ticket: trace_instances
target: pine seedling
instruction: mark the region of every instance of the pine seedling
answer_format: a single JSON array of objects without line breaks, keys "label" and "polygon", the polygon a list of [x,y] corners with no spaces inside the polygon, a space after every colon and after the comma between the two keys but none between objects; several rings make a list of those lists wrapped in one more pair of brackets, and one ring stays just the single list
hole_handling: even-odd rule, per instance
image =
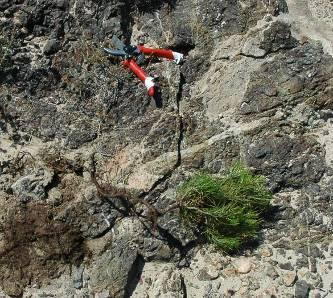
[{"label": "pine seedling", "polygon": [[259,231],[261,222],[261,215],[269,206],[270,200],[272,196],[266,187],[264,177],[255,175],[238,162],[223,176],[219,177],[207,174],[198,174],[194,176],[182,185],[178,190],[177,196],[179,204],[181,207],[181,215],[183,220],[192,227],[199,228],[207,241],[228,252],[230,252],[238,249],[249,240],[254,239]]}]

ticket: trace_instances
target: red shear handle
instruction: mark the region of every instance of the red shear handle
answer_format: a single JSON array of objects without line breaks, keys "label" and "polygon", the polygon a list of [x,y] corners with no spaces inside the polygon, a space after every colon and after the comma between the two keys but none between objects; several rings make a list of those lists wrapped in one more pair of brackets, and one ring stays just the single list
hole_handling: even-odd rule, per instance
[{"label": "red shear handle", "polygon": [[143,46],[139,45],[137,46],[140,52],[147,55],[161,57],[166,58],[171,60],[175,60],[177,64],[183,59],[183,54],[170,50],[164,49],[157,49],[147,48]]},{"label": "red shear handle", "polygon": [[148,55],[152,55],[165,58],[172,60],[174,59],[174,56],[172,51],[171,50],[161,49],[153,49],[144,47],[139,45],[138,48],[141,53]]},{"label": "red shear handle", "polygon": [[149,97],[150,96],[154,96],[155,92],[155,85],[153,81],[153,78],[148,76],[140,66],[132,59],[128,59],[123,61],[123,65],[129,67],[134,73],[145,85],[147,89]]}]

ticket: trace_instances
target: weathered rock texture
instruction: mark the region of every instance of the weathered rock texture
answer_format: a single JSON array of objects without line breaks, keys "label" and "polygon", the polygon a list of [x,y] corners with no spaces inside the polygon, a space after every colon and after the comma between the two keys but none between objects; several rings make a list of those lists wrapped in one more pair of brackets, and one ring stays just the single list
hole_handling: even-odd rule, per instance
[{"label": "weathered rock texture", "polygon": [[[332,6],[330,1],[300,1],[282,0],[205,0],[113,1],[99,0],[1,0],[0,6],[0,287],[6,295],[21,297],[305,297],[328,297],[333,294],[332,273],[333,251],[332,231],[333,147],[333,69],[331,24]],[[175,200],[176,188],[195,171],[204,170],[218,175],[239,158],[256,173],[265,175],[270,188],[274,193],[274,213],[268,217],[256,246],[229,257],[200,242],[197,233],[183,226],[176,209],[163,213]],[[108,59],[100,49],[109,45],[113,33],[129,43],[144,42],[149,46],[169,48],[185,53],[185,62],[179,66],[170,61],[148,59],[143,67],[157,78],[161,93],[155,98],[149,98],[144,87],[114,59]],[[305,21],[308,29],[306,34],[301,29]]]}]

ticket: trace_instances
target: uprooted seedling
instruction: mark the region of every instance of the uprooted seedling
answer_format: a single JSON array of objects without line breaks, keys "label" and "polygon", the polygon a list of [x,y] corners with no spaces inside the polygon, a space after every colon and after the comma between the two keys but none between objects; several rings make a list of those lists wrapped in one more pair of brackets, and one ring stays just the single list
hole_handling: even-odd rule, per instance
[{"label": "uprooted seedling", "polygon": [[10,210],[0,226],[2,239],[0,249],[0,286],[8,295],[17,296],[21,295],[26,286],[35,284],[41,285],[51,279],[59,277],[63,272],[67,266],[78,265],[82,260],[86,251],[83,240],[79,228],[54,219],[57,212],[45,204],[39,203],[32,203],[24,206],[14,206]]},{"label": "uprooted seedling", "polygon": [[203,238],[207,241],[227,252],[232,252],[237,250],[251,241],[256,240],[263,220],[263,214],[270,210],[270,202],[272,195],[266,186],[266,180],[264,177],[252,174],[250,170],[240,163],[235,164],[222,176],[216,176],[204,173],[196,174],[177,189],[177,202],[162,210],[157,209],[155,206],[145,200],[144,196],[136,195],[124,188],[115,187],[112,183],[101,183],[96,175],[95,164],[93,160],[93,170],[91,173],[91,178],[97,189],[99,195],[103,198],[112,201],[117,199],[121,201],[126,208],[130,211],[127,215],[143,216],[138,214],[135,208],[136,204],[143,204],[148,210],[146,219],[150,220],[155,230],[157,226],[158,217],[176,209],[180,210],[180,216],[183,222],[190,228],[202,234]]}]

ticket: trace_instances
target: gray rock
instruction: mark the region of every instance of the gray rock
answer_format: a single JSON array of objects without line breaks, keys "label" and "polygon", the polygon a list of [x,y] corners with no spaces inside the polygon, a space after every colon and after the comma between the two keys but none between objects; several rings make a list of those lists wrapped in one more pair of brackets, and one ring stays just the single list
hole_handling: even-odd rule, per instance
[{"label": "gray rock", "polygon": [[292,271],[282,271],[281,273],[281,277],[283,282],[285,286],[289,287],[293,286],[297,278],[297,276],[296,272]]},{"label": "gray rock", "polygon": [[89,282],[94,291],[102,292],[104,290],[109,290],[111,297],[127,297],[133,290],[139,280],[144,263],[143,257],[138,254],[138,244],[142,236],[143,231],[143,227],[140,221],[132,219],[125,219],[115,226],[114,235],[110,246],[102,255],[98,256],[91,269],[90,270],[90,280]]},{"label": "gray rock", "polygon": [[56,53],[60,48],[60,44],[58,40],[54,39],[51,39],[47,41],[43,49],[44,54],[47,55],[51,55]]},{"label": "gray rock", "polygon": [[95,198],[94,200],[81,202],[65,210],[58,215],[58,218],[63,221],[74,222],[79,226],[83,236],[88,239],[92,239],[97,238],[105,234],[112,229],[116,221],[121,215],[118,210],[115,209],[107,203]]},{"label": "gray rock", "polygon": [[[265,23],[263,28],[257,29],[256,33],[251,33],[244,45],[242,49],[242,54],[246,56],[257,58],[262,58],[270,53],[275,52],[282,49],[288,49],[293,48],[297,45],[297,41],[291,35],[290,29],[288,24],[279,21],[275,21],[271,23]],[[266,92],[266,95],[271,96],[277,96],[277,89],[273,88]]]},{"label": "gray rock", "polygon": [[3,0],[0,2],[0,6],[1,10],[5,10],[6,9],[11,5],[11,1],[9,0]]},{"label": "gray rock", "polygon": [[208,284],[204,287],[204,291],[203,296],[205,298],[217,298],[221,297],[221,288],[220,290],[221,284],[219,283],[217,283],[212,284]]},{"label": "gray rock", "polygon": [[260,48],[264,49],[266,53],[270,53],[275,52],[282,49],[291,49],[297,46],[297,42],[295,38],[291,35],[290,27],[288,24],[278,21],[271,23],[268,29],[264,30],[263,34],[263,38],[260,44]]},{"label": "gray rock", "polygon": [[82,266],[80,267],[78,267],[74,268],[72,275],[73,277],[73,285],[75,289],[81,289],[83,285],[83,275],[84,267]]},{"label": "gray rock", "polygon": [[158,225],[178,241],[179,241],[182,246],[185,246],[191,242],[195,241],[197,238],[194,233],[194,231],[185,226],[184,225],[180,220],[178,215],[172,212],[169,212],[158,219]]},{"label": "gray rock", "polygon": [[[195,231],[189,227],[185,225],[185,223],[181,221],[179,214],[179,210],[175,209],[175,210],[167,213],[163,215],[158,218],[158,226],[164,230],[168,234],[166,237],[174,238],[174,241],[178,242],[178,246],[185,246],[191,242],[195,241],[197,238],[195,235]],[[159,210],[162,210],[175,203],[169,198],[162,197],[157,203],[156,205]]]},{"label": "gray rock", "polygon": [[288,270],[290,271],[294,270],[294,268],[290,262],[285,262],[287,263],[279,263],[279,267],[284,270]]},{"label": "gray rock", "polygon": [[295,298],[305,298],[309,296],[309,292],[310,288],[309,284],[306,281],[302,280],[298,280],[295,285]]},{"label": "gray rock", "polygon": [[297,259],[296,262],[296,267],[299,269],[303,267],[307,268],[309,264],[308,262],[308,258],[304,256],[302,257]]},{"label": "gray rock", "polygon": [[[242,114],[259,113],[273,109],[279,106],[283,106],[289,103],[297,102],[302,98],[314,97],[318,106],[324,107],[325,105],[329,106],[333,102],[327,93],[323,92],[321,97],[314,94],[311,88],[319,88],[317,92],[321,93],[321,87],[316,83],[311,85],[312,77],[311,73],[321,81],[324,85],[328,84],[329,79],[332,75],[331,71],[326,72],[324,64],[331,63],[331,58],[323,53],[320,46],[311,44],[306,44],[289,51],[284,54],[277,55],[273,61],[263,64],[257,74],[253,74],[251,80],[248,90],[246,91],[245,100],[246,105],[241,105],[241,110]],[[271,91],[267,93],[267,87],[271,90],[277,89],[275,93]],[[295,57],[303,57],[300,59]]]},{"label": "gray rock", "polygon": [[[311,245],[309,246],[303,247],[298,250],[298,252],[303,254],[308,257],[318,258],[322,258],[323,256],[323,254],[321,250],[315,245]],[[314,221],[310,221],[310,225],[312,222]],[[309,216],[306,217],[309,218]],[[309,219],[308,222],[309,224]]]},{"label": "gray rock", "polygon": [[46,188],[51,182],[53,177],[53,173],[45,169],[40,169],[30,174],[25,176],[18,179],[11,187],[14,194],[23,202],[27,202],[31,200],[40,200],[46,198]]},{"label": "gray rock", "polygon": [[317,273],[317,262],[316,258],[311,257],[310,260],[310,271],[313,273]]},{"label": "gray rock", "polygon": [[265,268],[265,274],[274,280],[275,279],[280,276],[279,275],[278,273],[273,266],[269,265]]},{"label": "gray rock", "polygon": [[83,145],[84,144],[93,140],[97,137],[97,133],[95,131],[91,130],[74,130],[76,131],[72,131],[68,136],[65,142],[65,143],[69,148],[74,149],[75,149]]},{"label": "gray rock", "polygon": [[160,260],[161,261],[165,260],[169,260],[176,257],[176,258],[179,257],[166,243],[161,240],[152,238],[144,238],[143,243],[140,247],[140,254],[144,257],[146,261]]},{"label": "gray rock", "polygon": [[201,281],[207,281],[216,279],[218,276],[218,274],[212,275],[207,270],[207,269],[203,268],[205,269],[200,269],[198,273],[197,278]]},{"label": "gray rock", "polygon": [[[101,255],[95,263],[90,276],[91,287],[96,291],[102,292],[104,289],[108,289],[112,297],[124,297],[125,293],[129,290],[128,279],[137,278],[133,272],[137,272],[142,266],[142,260],[137,256],[137,250],[127,247],[127,243],[118,243],[118,247],[114,246],[108,251]],[[130,276],[134,274],[134,277]]]},{"label": "gray rock", "polygon": [[235,261],[234,266],[237,271],[238,272],[242,274],[246,274],[250,272],[252,270],[253,266],[253,265],[250,258],[242,257]]}]

